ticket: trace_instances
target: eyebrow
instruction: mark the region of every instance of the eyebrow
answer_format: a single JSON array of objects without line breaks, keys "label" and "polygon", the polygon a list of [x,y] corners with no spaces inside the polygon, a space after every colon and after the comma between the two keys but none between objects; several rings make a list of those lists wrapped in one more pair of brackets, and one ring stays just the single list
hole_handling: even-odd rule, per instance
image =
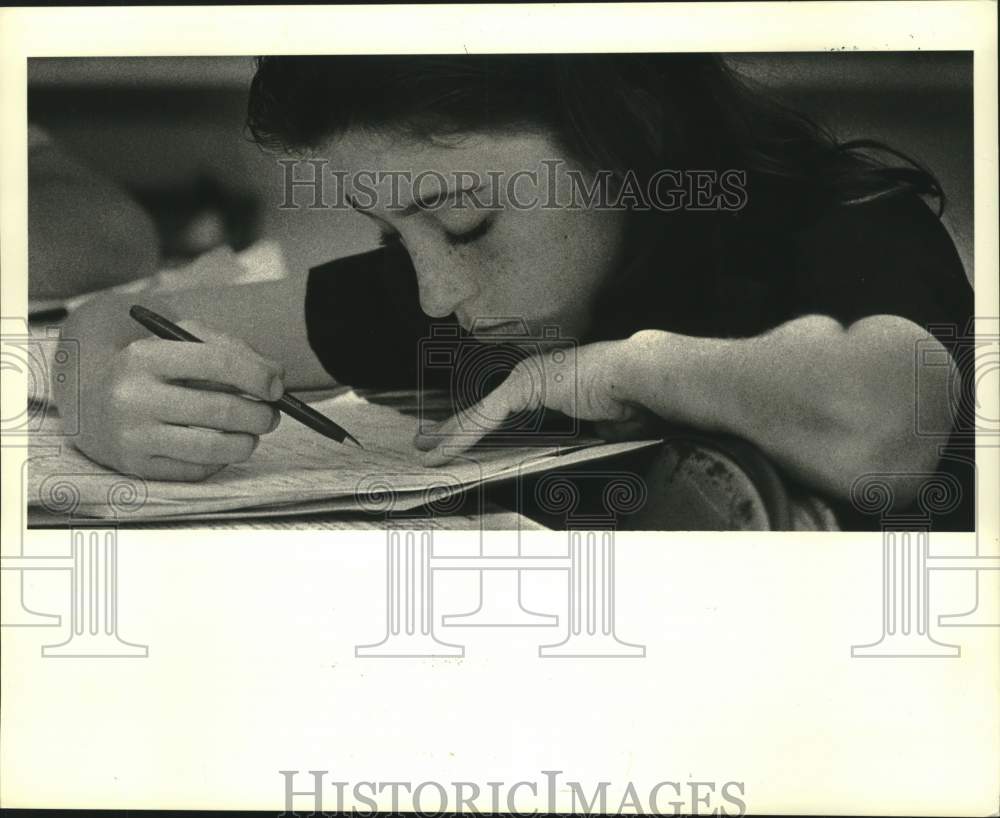
[{"label": "eyebrow", "polygon": [[[433,205],[442,203],[459,195],[478,191],[486,185],[473,186],[471,185],[464,188],[459,188],[453,191],[444,190],[425,196],[417,197],[414,202],[399,210],[400,218],[406,218],[426,209],[430,209]],[[377,218],[370,212],[371,208],[361,208],[351,196],[344,194],[349,205],[360,213],[371,218]]]}]

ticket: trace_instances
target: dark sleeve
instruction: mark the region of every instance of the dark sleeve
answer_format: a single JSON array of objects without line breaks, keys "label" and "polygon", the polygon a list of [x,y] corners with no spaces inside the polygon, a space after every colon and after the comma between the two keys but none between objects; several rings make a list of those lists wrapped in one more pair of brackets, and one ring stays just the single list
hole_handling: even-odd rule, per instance
[{"label": "dark sleeve", "polygon": [[846,326],[864,317],[883,314],[902,316],[932,333],[950,349],[953,338],[965,332],[973,312],[973,292],[955,246],[942,222],[917,195],[902,195],[831,209],[813,227],[802,232],[794,243],[793,254],[795,301],[800,315],[812,312],[832,316]]},{"label": "dark sleeve", "polygon": [[[392,389],[417,387],[420,343],[430,333],[431,321],[420,309],[415,272],[408,254],[402,246],[391,245],[327,263],[309,270],[305,302],[305,318],[309,343],[327,372],[339,383],[358,387]],[[435,318],[434,325],[445,323]]]}]

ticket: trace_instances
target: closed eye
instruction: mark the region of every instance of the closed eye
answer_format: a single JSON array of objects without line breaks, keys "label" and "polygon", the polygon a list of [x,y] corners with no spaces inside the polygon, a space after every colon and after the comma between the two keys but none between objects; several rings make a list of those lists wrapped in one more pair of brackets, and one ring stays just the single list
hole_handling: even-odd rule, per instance
[{"label": "closed eye", "polygon": [[445,232],[446,239],[448,243],[454,246],[467,244],[475,241],[490,231],[493,223],[493,219],[487,218],[470,230],[463,233],[455,233]]},{"label": "closed eye", "polygon": [[[471,243],[488,233],[492,226],[493,219],[485,219],[472,229],[462,233],[452,233],[445,230],[445,239],[450,245],[457,246]],[[379,246],[386,247],[401,244],[401,235],[395,231],[380,231],[379,240]]]}]

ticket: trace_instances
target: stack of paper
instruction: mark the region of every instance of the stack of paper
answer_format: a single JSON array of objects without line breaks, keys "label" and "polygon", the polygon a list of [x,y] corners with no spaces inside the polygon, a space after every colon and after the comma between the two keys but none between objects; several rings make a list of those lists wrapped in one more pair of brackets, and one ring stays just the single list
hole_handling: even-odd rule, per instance
[{"label": "stack of paper", "polygon": [[350,431],[365,447],[337,444],[285,416],[277,430],[265,437],[249,461],[229,466],[200,484],[142,480],[113,472],[84,457],[67,438],[56,455],[39,448],[28,464],[28,505],[51,514],[120,519],[188,519],[276,513],[338,511],[397,512],[430,504],[441,513],[447,513],[449,499],[469,487],[602,458],[654,445],[660,441],[650,440],[609,444],[593,439],[573,439],[569,444],[502,448],[475,447],[443,467],[424,467],[412,441],[418,420],[388,406],[376,404],[349,390],[342,394],[312,405]]}]

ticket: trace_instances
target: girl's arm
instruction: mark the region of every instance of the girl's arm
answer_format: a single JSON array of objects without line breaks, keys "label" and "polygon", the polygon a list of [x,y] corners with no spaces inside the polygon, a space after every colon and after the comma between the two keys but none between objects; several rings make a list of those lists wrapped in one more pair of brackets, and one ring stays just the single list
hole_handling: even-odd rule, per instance
[{"label": "girl's arm", "polygon": [[[658,331],[640,332],[627,341],[628,351],[622,355],[619,399],[646,407],[664,419],[710,430],[734,434],[753,442],[795,478],[839,498],[848,498],[852,484],[859,476],[875,472],[927,473],[937,468],[940,440],[916,434],[917,403],[933,429],[951,428],[949,389],[955,385],[955,367],[943,346],[917,325],[898,316],[882,315],[865,318],[846,328],[832,318],[814,315],[793,320],[759,337],[736,340],[694,338]],[[950,366],[926,366],[918,363],[917,343],[937,345]],[[904,504],[914,498],[897,498]]]},{"label": "girl's arm", "polygon": [[[949,389],[955,385],[954,368],[917,364],[917,343],[935,345],[951,360],[943,346],[912,322],[897,316],[879,315],[860,320],[846,328],[832,318],[814,315],[793,320],[755,338],[733,340],[691,337],[655,330],[642,331],[625,340],[586,344],[566,353],[563,363],[555,367],[548,356],[519,363],[503,383],[474,406],[415,439],[429,465],[441,465],[497,427],[510,414],[546,407],[626,432],[626,436],[653,436],[642,418],[648,411],[671,423],[742,437],[754,443],[797,480],[838,498],[847,499],[855,479],[874,472],[928,473],[937,467],[939,439],[918,436],[915,425],[917,403],[930,428],[951,429]],[[900,495],[897,502],[907,506],[914,498]],[[537,372],[544,372],[544,383],[537,383]]]},{"label": "girl's arm", "polygon": [[[98,296],[75,310],[63,326],[61,337],[79,344],[80,388],[71,391],[65,384],[53,383],[54,398],[60,414],[80,430],[73,443],[96,462],[146,478],[200,480],[230,463],[247,459],[256,447],[259,436],[275,428],[279,415],[262,401],[278,399],[284,390],[333,385],[307,342],[304,312],[305,277],[293,277],[274,282],[179,291],[172,293]],[[190,344],[155,339],[127,314],[132,303],[139,303],[188,328],[206,343]]]}]

